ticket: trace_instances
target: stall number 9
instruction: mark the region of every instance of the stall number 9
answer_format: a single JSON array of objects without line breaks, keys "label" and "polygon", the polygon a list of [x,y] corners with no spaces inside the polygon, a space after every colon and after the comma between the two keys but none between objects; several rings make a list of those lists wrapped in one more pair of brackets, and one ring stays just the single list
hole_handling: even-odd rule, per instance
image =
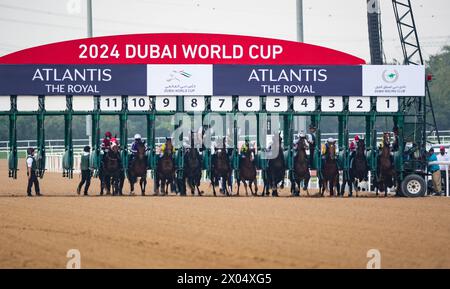
[{"label": "stall number 9", "polygon": [[176,97],[174,96],[163,97],[161,96],[156,96],[155,107],[157,111],[175,111],[176,109]]}]

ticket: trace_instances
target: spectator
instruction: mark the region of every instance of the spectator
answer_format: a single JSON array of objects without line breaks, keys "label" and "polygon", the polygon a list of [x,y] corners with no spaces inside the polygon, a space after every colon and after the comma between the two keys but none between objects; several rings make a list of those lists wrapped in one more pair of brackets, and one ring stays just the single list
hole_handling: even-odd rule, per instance
[{"label": "spectator", "polygon": [[[434,195],[440,195],[441,189],[441,174],[440,170],[439,165],[429,165],[428,168],[428,172],[432,175],[432,179],[434,191]],[[434,149],[432,147],[429,151],[428,158],[428,162],[432,162],[437,161],[437,157],[434,153]]]},{"label": "spectator", "polygon": [[[448,155],[445,150],[445,148],[444,146],[440,146],[440,152],[437,156],[437,160],[440,161],[450,161],[450,159]],[[443,178],[443,183],[444,185],[442,189],[445,191],[446,189],[446,169],[447,165],[439,165],[440,169],[441,177],[442,180]]]}]

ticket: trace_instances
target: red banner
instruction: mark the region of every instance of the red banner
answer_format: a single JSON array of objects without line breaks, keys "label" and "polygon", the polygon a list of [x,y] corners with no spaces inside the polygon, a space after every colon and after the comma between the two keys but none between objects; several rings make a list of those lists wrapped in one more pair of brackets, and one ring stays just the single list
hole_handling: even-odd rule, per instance
[{"label": "red banner", "polygon": [[237,64],[260,65],[356,65],[365,64],[364,60],[346,53],[323,47],[304,43],[266,38],[218,34],[186,33],[164,33],[160,34],[138,34],[89,38],[60,42],[26,49],[0,57],[0,64]]}]

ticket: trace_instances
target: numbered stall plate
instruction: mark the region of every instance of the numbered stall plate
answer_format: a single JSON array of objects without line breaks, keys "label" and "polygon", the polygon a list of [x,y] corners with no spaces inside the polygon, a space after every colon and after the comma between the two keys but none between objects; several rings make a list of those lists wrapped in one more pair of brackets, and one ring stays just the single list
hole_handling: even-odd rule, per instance
[{"label": "numbered stall plate", "polygon": [[341,97],[335,97],[337,96],[330,97],[326,96],[322,96],[321,103],[321,111],[326,112],[339,112],[343,111],[343,98]]},{"label": "numbered stall plate", "polygon": [[233,103],[232,96],[211,96],[211,111],[217,112],[224,111],[232,111],[233,109]]},{"label": "numbered stall plate", "polygon": [[38,96],[17,96],[17,110],[20,111],[38,111],[39,109],[39,100]]},{"label": "numbered stall plate", "polygon": [[150,110],[151,106],[150,97],[146,96],[128,96],[128,110],[131,111],[146,111]]},{"label": "numbered stall plate", "polygon": [[185,96],[184,99],[184,110],[189,112],[194,111],[204,111],[205,109],[205,98],[202,96]]},{"label": "numbered stall plate", "polygon": [[101,96],[100,99],[100,110],[103,111],[120,111],[122,108],[122,100],[121,96]]},{"label": "numbered stall plate", "polygon": [[315,111],[316,110],[316,106],[315,97],[313,96],[304,97],[294,96],[293,105],[293,107],[294,111],[301,112]]},{"label": "numbered stall plate", "polygon": [[177,101],[176,96],[156,96],[155,107],[156,111],[176,111],[176,107]]},{"label": "numbered stall plate", "polygon": [[238,99],[238,107],[239,111],[259,111],[260,109],[260,97],[258,96],[239,96]]},{"label": "numbered stall plate", "polygon": [[11,107],[11,103],[10,96],[0,96],[0,111],[10,111]]},{"label": "numbered stall plate", "polygon": [[377,97],[376,102],[376,108],[377,112],[397,112],[398,110],[398,98],[396,97]]},{"label": "numbered stall plate", "polygon": [[94,101],[94,97],[92,96],[73,96],[72,99],[72,107],[73,111],[93,111],[95,108]]},{"label": "numbered stall plate", "polygon": [[288,110],[288,97],[286,96],[267,96],[266,99],[266,110],[269,111],[279,112],[283,112]]},{"label": "numbered stall plate", "polygon": [[67,109],[66,96],[46,96],[45,99],[45,110],[48,111],[64,111]]},{"label": "numbered stall plate", "polygon": [[371,108],[370,97],[349,97],[349,111],[352,112],[369,112]]}]

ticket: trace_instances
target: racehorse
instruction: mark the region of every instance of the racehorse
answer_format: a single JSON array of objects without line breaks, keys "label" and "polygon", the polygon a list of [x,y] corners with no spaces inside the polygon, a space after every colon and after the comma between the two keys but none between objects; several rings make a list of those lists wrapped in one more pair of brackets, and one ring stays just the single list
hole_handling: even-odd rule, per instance
[{"label": "racehorse", "polygon": [[352,161],[350,168],[349,196],[352,197],[352,187],[355,187],[356,196],[358,196],[359,188],[361,182],[368,180],[368,174],[369,168],[366,156],[365,139],[360,139],[357,146],[356,153]]},{"label": "racehorse", "polygon": [[[250,189],[252,195],[257,195],[257,190],[258,190],[256,181],[256,177],[257,173],[256,170],[256,166],[252,158],[255,156],[255,149],[246,148],[248,149],[244,153],[244,157],[240,158],[239,168],[239,172],[238,176],[237,181],[238,186],[237,195],[239,195],[240,182],[242,181],[244,185],[246,196],[248,196],[247,181],[249,182],[248,185]],[[252,182],[254,184],[255,190],[253,193],[252,186]]]},{"label": "racehorse", "polygon": [[101,195],[103,195],[103,189],[106,189],[106,194],[109,195],[111,194],[111,184],[112,186],[112,195],[123,195],[121,190],[123,183],[123,172],[119,150],[119,145],[113,145],[105,154],[102,164],[100,176],[101,184]]},{"label": "racehorse", "polygon": [[[292,186],[293,186],[293,191],[295,196],[299,196],[301,189],[301,183],[303,180],[303,189],[309,197],[308,185],[311,177],[308,165],[309,163],[306,153],[306,137],[300,137],[298,144],[297,143],[296,155],[294,158],[294,170]],[[296,184],[298,187],[298,193],[296,190]]]},{"label": "racehorse", "polygon": [[171,139],[167,137],[164,151],[162,157],[158,161],[157,167],[156,182],[155,194],[159,194],[159,188],[162,187],[162,194],[167,195],[168,193],[168,186],[173,184],[175,177],[175,167],[173,159],[173,147]]},{"label": "racehorse", "polygon": [[[232,185],[230,181],[231,179],[232,168],[231,167],[229,158],[226,149],[226,140],[224,136],[223,141],[223,147],[219,148],[214,158],[212,163],[211,176],[211,182],[213,189],[213,193],[215,197],[216,195],[215,186],[218,182],[221,177],[222,179],[222,187],[226,196],[232,195]],[[228,191],[228,187],[230,187],[230,191]]]},{"label": "racehorse", "polygon": [[204,193],[199,189],[202,171],[202,158],[197,150],[194,146],[194,136],[191,132],[191,145],[188,152],[184,155],[184,172],[185,182],[187,182],[191,190],[191,194],[194,195],[196,189],[199,196],[200,196]]},{"label": "racehorse", "polygon": [[321,170],[321,177],[319,181],[320,187],[320,196],[323,196],[325,191],[326,190],[330,192],[330,196],[334,196],[334,187],[336,186],[339,193],[339,173],[337,161],[336,156],[336,141],[330,143],[326,146],[325,159],[324,163]]},{"label": "racehorse", "polygon": [[378,178],[377,183],[376,194],[378,197],[378,190],[385,193],[385,198],[387,195],[387,188],[393,187],[396,180],[396,173],[395,169],[391,155],[390,140],[390,133],[386,131],[383,135],[383,147],[381,153],[378,157],[377,164],[377,176]]},{"label": "racehorse", "polygon": [[145,193],[145,190],[147,182],[146,177],[147,179],[147,159],[146,155],[145,140],[144,142],[137,144],[137,152],[135,156],[131,162],[128,169],[128,178],[130,185],[131,190],[130,195],[134,195],[134,185],[137,181],[139,177],[140,178],[139,182],[141,190],[141,193],[144,197]]},{"label": "racehorse", "polygon": [[285,167],[284,151],[283,150],[281,133],[279,133],[278,140],[279,140],[278,145],[278,153],[276,157],[269,160],[264,185],[264,189],[262,195],[263,196],[265,192],[269,196],[269,188],[272,188],[272,196],[278,196],[277,188],[279,183],[284,181],[286,168]]}]

